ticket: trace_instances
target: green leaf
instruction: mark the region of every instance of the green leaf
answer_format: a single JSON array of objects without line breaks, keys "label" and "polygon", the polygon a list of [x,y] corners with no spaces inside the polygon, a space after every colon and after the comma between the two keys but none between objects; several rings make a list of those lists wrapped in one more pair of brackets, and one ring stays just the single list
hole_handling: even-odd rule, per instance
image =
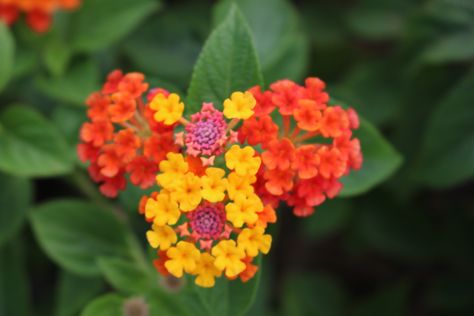
[{"label": "green leaf", "polygon": [[389,142],[388,143],[385,139],[375,127],[365,120],[361,119],[360,128],[354,132],[354,136],[360,140],[363,157],[363,161],[362,168],[357,171],[352,170],[349,175],[342,178],[341,181],[344,186],[340,194],[341,197],[347,197],[361,194],[366,192],[387,179],[399,168],[402,162],[402,158]]},{"label": "green leaf", "polygon": [[422,61],[428,63],[439,63],[456,62],[469,60],[474,57],[474,29],[470,30],[462,30],[464,31],[444,35],[439,38],[425,50],[421,57]]},{"label": "green leaf", "polygon": [[263,0],[259,1],[247,0],[227,0],[221,2],[215,7],[214,14],[215,23],[223,20],[233,3],[237,3],[247,21],[254,37],[255,45],[262,67],[262,71],[267,82],[272,82],[284,78],[292,79],[298,81],[301,79],[307,69],[309,49],[308,41],[308,36],[302,30],[299,22],[300,18],[297,12],[288,0]]},{"label": "green leaf", "polygon": [[100,271],[97,259],[103,256],[113,256],[129,258],[130,252],[127,239],[128,232],[124,226],[112,213],[108,212],[97,205],[78,200],[55,200],[57,201],[42,204],[31,211],[30,218],[35,235],[41,246],[48,256],[63,268],[79,275],[88,276],[99,275]]},{"label": "green leaf", "polygon": [[30,311],[29,284],[26,268],[26,259],[23,252],[23,248],[20,242],[17,240],[6,244],[0,247],[0,315],[5,315],[26,316],[31,315]]},{"label": "green leaf", "polygon": [[123,315],[123,307],[124,297],[118,294],[112,293],[114,294],[107,294],[96,299],[89,303],[84,309],[80,315],[83,316],[112,316]]},{"label": "green leaf", "polygon": [[38,177],[54,176],[66,173],[72,169],[74,161],[73,156],[62,136],[53,125],[33,109],[25,106],[11,106],[4,111],[0,117],[0,170],[19,176]]},{"label": "green leaf", "polygon": [[54,76],[59,76],[63,75],[68,64],[72,56],[71,48],[58,36],[53,36],[46,44],[43,53],[43,57],[44,63],[48,69],[50,73]]},{"label": "green leaf", "polygon": [[[196,286],[195,290],[202,303],[207,311],[208,315],[230,316],[245,315],[255,301],[256,294],[260,279],[261,271],[258,271],[254,278],[246,283],[243,283],[239,280],[230,281],[225,278],[218,278],[214,287],[210,288],[201,288]],[[261,270],[261,257],[259,257],[257,264]]]},{"label": "green leaf", "polygon": [[283,299],[282,305],[283,315],[301,316],[310,315],[317,315],[332,316],[345,315],[344,310],[346,299],[342,286],[336,280],[328,275],[293,275],[289,277],[284,284],[282,297]]},{"label": "green leaf", "polygon": [[13,37],[12,37],[8,27],[4,23],[0,23],[0,76],[0,93],[7,84],[11,77],[13,73],[14,61],[15,47]]},{"label": "green leaf", "polygon": [[141,23],[144,19],[155,11],[158,7],[159,2],[152,0],[86,0],[82,2],[82,7],[74,13],[71,23],[72,35],[72,46],[74,50],[85,52],[91,52],[99,50],[109,46],[127,35]]},{"label": "green leaf", "polygon": [[0,173],[0,206],[1,204],[0,213],[0,247],[18,231],[22,224],[26,216],[26,213],[32,200],[32,189],[30,181],[26,179],[14,177]]},{"label": "green leaf", "polygon": [[39,77],[36,82],[38,87],[42,92],[50,97],[59,101],[83,107],[88,96],[94,91],[99,90],[99,71],[97,66],[93,60],[87,60],[79,64],[75,65],[62,77],[52,77],[48,78],[44,77]]},{"label": "green leaf", "polygon": [[248,26],[237,7],[233,6],[230,11],[224,22],[215,29],[207,40],[195,66],[188,92],[188,106],[187,111],[192,112],[198,110],[203,102],[213,102],[216,107],[220,108],[223,101],[230,96],[232,92],[246,90],[252,86],[262,83],[262,75],[260,71],[259,63]]},{"label": "green leaf", "polygon": [[443,98],[435,108],[429,120],[420,153],[419,160],[417,164],[417,177],[422,183],[437,187],[448,187],[467,180],[473,177],[474,173],[474,112],[472,109],[474,102],[474,92],[472,88],[474,84],[474,68],[469,74],[456,85],[452,89],[445,98]]},{"label": "green leaf", "polygon": [[98,259],[99,267],[106,279],[115,289],[131,294],[145,293],[158,284],[158,275],[156,274],[150,275],[145,267],[138,265],[136,262],[128,260],[127,261],[120,258],[106,257],[102,257]]},{"label": "green leaf", "polygon": [[335,199],[333,200],[328,200],[320,206],[317,207],[315,213],[309,217],[302,219],[303,228],[307,236],[317,239],[325,238],[334,234],[343,229],[349,221],[353,212],[350,201],[346,199]]},{"label": "green leaf", "polygon": [[57,288],[55,312],[54,316],[74,316],[92,299],[104,289],[104,283],[102,279],[94,277],[84,277],[75,275],[63,270],[59,276],[59,284]]}]

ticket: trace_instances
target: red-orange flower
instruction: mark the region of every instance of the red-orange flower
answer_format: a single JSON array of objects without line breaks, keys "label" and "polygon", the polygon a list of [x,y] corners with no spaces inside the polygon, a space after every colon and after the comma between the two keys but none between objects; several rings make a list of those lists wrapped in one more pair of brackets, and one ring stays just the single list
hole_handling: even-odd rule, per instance
[{"label": "red-orange flower", "polygon": [[145,189],[153,185],[155,181],[156,174],[158,171],[158,165],[155,161],[150,160],[143,156],[137,156],[127,165],[126,170],[130,175],[130,180],[134,185],[139,186],[143,189]]},{"label": "red-orange flower", "polygon": [[295,153],[295,157],[292,163],[292,167],[297,171],[299,178],[304,179],[309,179],[315,177],[318,173],[318,168],[320,160],[317,151],[317,147],[314,145],[304,145],[298,148],[297,148]]},{"label": "red-orange flower", "polygon": [[268,145],[268,150],[262,153],[262,160],[264,164],[267,168],[271,170],[276,169],[285,170],[290,168],[291,164],[295,157],[295,148],[292,142],[288,138],[283,138],[283,139],[271,141]]},{"label": "red-orange flower", "polygon": [[313,100],[305,99],[299,100],[298,107],[294,111],[294,116],[296,121],[299,128],[308,131],[314,131],[318,129],[318,125],[321,119],[322,115],[320,110],[324,107],[323,106],[319,106],[317,102]]}]

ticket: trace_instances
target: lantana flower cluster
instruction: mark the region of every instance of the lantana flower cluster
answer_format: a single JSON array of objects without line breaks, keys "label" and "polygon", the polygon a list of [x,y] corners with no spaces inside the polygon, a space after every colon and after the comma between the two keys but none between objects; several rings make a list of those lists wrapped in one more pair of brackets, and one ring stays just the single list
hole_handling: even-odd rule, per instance
[{"label": "lantana flower cluster", "polygon": [[[352,130],[359,128],[359,120],[355,111],[350,108],[346,110],[339,106],[328,106],[329,96],[325,91],[325,83],[317,78],[307,78],[303,87],[289,80],[281,80],[270,85],[270,90],[262,91],[258,85],[249,90],[257,100],[254,115],[244,122],[238,132],[240,142],[261,148],[262,165],[257,178],[256,190],[265,202],[270,203],[276,207],[282,200],[292,207],[296,216],[310,216],[317,206],[324,202],[326,198],[334,198],[342,188],[340,178],[348,174],[351,169],[361,169],[362,157],[359,140],[352,135]],[[281,126],[276,125],[277,121],[281,122]]]},{"label": "lantana flower cluster", "polygon": [[75,10],[80,4],[81,0],[0,0],[0,20],[3,20],[7,25],[11,25],[17,21],[23,13],[25,15],[27,24],[36,32],[41,33],[46,32],[49,28],[52,22],[52,17],[55,11],[60,10]]},{"label": "lantana flower cluster", "polygon": [[127,176],[133,184],[144,189],[155,186],[154,192],[141,198],[139,211],[151,225],[146,235],[150,246],[157,250],[158,259],[153,262],[157,271],[166,276],[182,277],[186,274],[194,276],[195,284],[204,287],[214,287],[216,277],[239,278],[245,282],[251,279],[258,269],[255,260],[258,255],[269,253],[272,239],[266,231],[268,223],[275,223],[277,218],[275,210],[282,201],[293,207],[295,215],[308,216],[327,198],[334,198],[342,188],[340,178],[361,166],[362,158],[359,141],[351,134],[360,125],[356,111],[338,106],[330,106],[324,83],[316,78],[308,78],[303,87],[289,80],[276,81],[267,92],[256,86],[244,92],[235,91],[221,105],[203,102],[199,112],[186,116],[184,104],[179,95],[160,88],[150,89],[142,74],[113,71],[101,91],[93,93],[87,100],[89,121],[82,126],[78,151],[81,160],[89,162],[88,170],[94,180],[101,183],[100,190],[109,197],[114,197],[125,188]]}]

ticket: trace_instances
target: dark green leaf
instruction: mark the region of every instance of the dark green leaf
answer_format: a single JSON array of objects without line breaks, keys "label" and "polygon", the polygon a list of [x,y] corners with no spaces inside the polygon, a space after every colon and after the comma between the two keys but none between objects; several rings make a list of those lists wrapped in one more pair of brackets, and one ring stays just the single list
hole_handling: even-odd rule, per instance
[{"label": "dark green leaf", "polygon": [[94,91],[98,90],[99,86],[99,71],[97,66],[91,59],[74,66],[62,77],[50,78],[42,77],[38,78],[37,83],[39,89],[48,96],[59,101],[83,107],[85,104],[86,98]]},{"label": "dark green leaf", "polygon": [[354,308],[352,315],[355,316],[378,315],[394,316],[407,315],[409,287],[404,281],[400,283],[383,289],[378,291],[374,294],[363,300]]},{"label": "dark green leaf", "polygon": [[92,277],[84,277],[75,275],[63,270],[60,274],[56,297],[55,316],[74,316],[92,299],[104,289],[104,281],[100,278]]},{"label": "dark green leaf", "polygon": [[130,252],[127,239],[129,233],[124,226],[112,213],[108,212],[97,205],[78,200],[59,200],[43,204],[32,210],[30,217],[34,232],[41,246],[48,256],[65,269],[80,275],[89,276],[94,276],[101,273],[96,259],[103,256],[113,256],[129,258]]},{"label": "dark green leaf", "polygon": [[0,23],[0,76],[0,93],[8,82],[13,74],[14,58],[15,47],[13,37],[12,37],[8,28],[4,23]]},{"label": "dark green leaf", "polygon": [[417,166],[418,178],[424,183],[436,187],[446,187],[470,179],[474,174],[474,113],[473,109],[474,99],[474,91],[472,88],[474,84],[474,71],[471,71],[468,75],[457,84],[450,92],[436,107],[429,120]]},{"label": "dark green leaf", "polygon": [[195,66],[188,93],[188,111],[193,112],[201,107],[202,102],[213,102],[217,108],[221,108],[221,104],[234,91],[245,90],[256,84],[262,84],[262,77],[259,64],[251,35],[248,27],[237,7],[233,6],[224,22],[213,31],[205,44],[203,49]]},{"label": "dark green leaf", "polygon": [[363,157],[363,161],[362,168],[357,171],[351,171],[349,175],[340,180],[345,185],[339,196],[344,197],[356,195],[364,193],[389,178],[400,166],[402,162],[402,158],[399,153],[395,150],[391,144],[387,142],[377,129],[364,119],[361,119],[360,128],[354,132],[354,136],[360,140]]},{"label": "dark green leaf", "polygon": [[81,8],[75,12],[71,25],[73,37],[72,38],[72,47],[76,50],[86,52],[96,51],[109,46],[127,35],[143,21],[143,20],[157,9],[159,2],[152,0],[84,0]]},{"label": "dark green leaf", "polygon": [[72,169],[74,160],[73,155],[59,132],[52,124],[31,108],[24,106],[11,106],[4,111],[0,118],[0,170],[20,176],[38,177],[41,176],[53,176],[66,173]]},{"label": "dark green leaf", "polygon": [[19,230],[25,218],[28,209],[32,200],[32,190],[30,181],[26,179],[18,178],[3,174],[0,173],[0,247]]},{"label": "dark green leaf", "polygon": [[0,315],[5,315],[26,316],[31,315],[29,293],[29,281],[27,277],[26,264],[25,257],[23,253],[23,248],[18,240],[4,245],[0,248]]},{"label": "dark green leaf", "polygon": [[315,213],[308,218],[302,219],[305,233],[312,238],[323,238],[331,235],[342,229],[348,222],[352,214],[351,204],[349,200],[341,199],[337,199],[333,200],[328,200],[316,209]]}]

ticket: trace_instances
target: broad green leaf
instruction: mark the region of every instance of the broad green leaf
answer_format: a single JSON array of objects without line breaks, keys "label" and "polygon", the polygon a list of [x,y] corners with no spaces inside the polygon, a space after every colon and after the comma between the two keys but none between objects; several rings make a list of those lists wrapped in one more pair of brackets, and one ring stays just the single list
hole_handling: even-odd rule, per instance
[{"label": "broad green leaf", "polygon": [[152,288],[158,285],[158,275],[156,274],[151,275],[145,267],[138,264],[134,261],[110,257],[99,257],[98,262],[99,268],[106,279],[115,289],[131,294],[147,293]]},{"label": "broad green leaf", "polygon": [[[147,74],[147,82],[150,74],[169,81],[177,85],[182,89],[188,86],[195,63],[204,42],[208,34],[209,14],[208,4],[200,1],[182,2],[177,6],[172,6],[161,12],[154,19],[150,19],[124,41],[125,54],[129,57],[135,67]],[[177,90],[169,90],[174,92]]]},{"label": "broad green leaf", "polygon": [[21,242],[19,240],[15,240],[0,247],[0,315],[5,315],[26,316],[31,315],[29,292],[29,282],[26,267],[26,260]]},{"label": "broad green leaf", "polygon": [[307,68],[309,50],[308,37],[302,30],[300,26],[298,13],[288,0],[263,0],[259,1],[247,0],[226,0],[221,2],[215,7],[214,14],[215,25],[223,20],[231,7],[232,3],[236,3],[241,10],[248,23],[254,37],[255,47],[261,62],[263,75],[267,83],[286,78],[299,81]]},{"label": "broad green leaf", "polygon": [[85,52],[90,52],[99,50],[107,47],[129,34],[134,29],[147,17],[151,14],[158,8],[159,2],[152,0],[86,0],[82,2],[82,7],[74,13],[71,24],[72,34],[72,46],[74,50]]},{"label": "broad green leaf", "polygon": [[97,66],[92,59],[86,61],[75,65],[62,77],[41,77],[37,79],[37,86],[42,92],[52,98],[67,104],[71,104],[83,107],[87,98],[93,92],[99,89],[99,71]]},{"label": "broad green leaf", "polygon": [[123,309],[124,297],[118,294],[106,294],[90,302],[84,309],[80,315],[83,316],[112,316],[123,315]]},{"label": "broad green leaf", "polygon": [[328,200],[320,206],[316,207],[316,210],[314,214],[307,218],[303,218],[303,227],[306,235],[312,238],[319,239],[335,234],[347,225],[353,213],[350,201],[346,199],[335,199],[333,200]]},{"label": "broad green leaf", "polygon": [[386,180],[399,168],[402,162],[402,157],[384,137],[380,133],[375,127],[365,120],[361,119],[360,128],[354,132],[354,136],[360,140],[363,157],[363,161],[362,168],[357,171],[351,170],[350,174],[340,179],[344,186],[340,196],[345,197],[352,196],[364,193]]},{"label": "broad green leaf", "polygon": [[41,246],[48,256],[63,268],[79,275],[88,276],[99,275],[100,271],[97,261],[99,257],[110,256],[129,258],[130,254],[127,238],[129,233],[122,223],[112,213],[108,212],[97,205],[78,200],[57,200],[39,206],[31,210],[30,217],[35,235]]},{"label": "broad green leaf", "polygon": [[188,96],[187,111],[192,112],[198,110],[203,102],[213,102],[216,107],[220,109],[223,101],[230,96],[232,92],[246,90],[252,86],[262,83],[262,76],[256,52],[253,43],[252,37],[246,22],[236,6],[233,6],[229,12],[224,22],[215,29],[207,40],[195,66],[188,92]]},{"label": "broad green leaf", "polygon": [[62,270],[59,276],[59,283],[57,287],[55,310],[54,316],[74,316],[92,299],[102,291],[104,287],[104,283],[101,278],[93,277],[85,277],[76,275],[66,271]]},{"label": "broad green leaf", "polygon": [[[225,278],[220,278],[216,279],[216,285],[212,288],[205,288],[195,287],[196,292],[202,303],[207,311],[208,315],[225,316],[230,316],[245,315],[254,302],[258,286],[259,286],[261,271],[258,271],[254,278],[246,283],[243,283],[239,280],[230,281]],[[261,255],[257,260],[257,264],[261,270]]]},{"label": "broad green leaf", "polygon": [[312,315],[318,315],[331,316],[346,315],[345,310],[346,297],[341,284],[331,277],[324,275],[291,275],[283,285],[282,304],[283,315],[301,316]]},{"label": "broad green leaf", "polygon": [[474,176],[474,92],[473,88],[474,82],[474,70],[471,70],[469,74],[456,85],[436,106],[428,122],[417,166],[418,179],[424,183],[436,187],[448,187],[467,180]]},{"label": "broad green leaf", "polygon": [[38,177],[54,176],[66,173],[72,169],[74,161],[73,155],[59,131],[47,120],[34,110],[25,106],[11,106],[4,111],[0,117],[0,170],[19,176]]},{"label": "broad green leaf", "polygon": [[32,200],[32,189],[30,181],[26,179],[13,177],[5,174],[0,173],[0,247],[18,231],[22,224],[26,216],[26,213]]},{"label": "broad green leaf", "polygon": [[0,23],[0,93],[8,82],[13,74],[14,61],[15,47],[14,41],[9,29],[4,23]]}]

